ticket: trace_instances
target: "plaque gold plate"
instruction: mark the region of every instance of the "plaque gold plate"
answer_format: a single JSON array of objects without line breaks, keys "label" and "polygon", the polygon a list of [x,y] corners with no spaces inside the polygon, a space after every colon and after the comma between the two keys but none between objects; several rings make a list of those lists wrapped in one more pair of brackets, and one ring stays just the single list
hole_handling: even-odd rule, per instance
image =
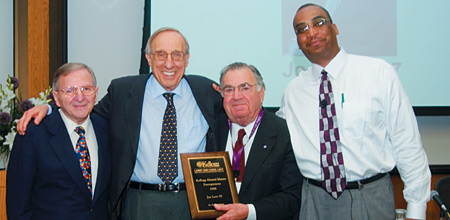
[{"label": "plaque gold plate", "polygon": [[196,219],[217,218],[225,213],[214,209],[213,204],[223,204],[238,203],[238,197],[234,178],[228,152],[207,152],[205,153],[181,153],[180,155],[190,209],[192,218]]}]

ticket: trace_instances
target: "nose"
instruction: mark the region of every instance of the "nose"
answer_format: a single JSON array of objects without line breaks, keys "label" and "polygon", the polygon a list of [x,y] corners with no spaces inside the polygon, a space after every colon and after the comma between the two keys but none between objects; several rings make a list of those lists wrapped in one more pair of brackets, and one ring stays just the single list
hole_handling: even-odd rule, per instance
[{"label": "nose", "polygon": [[74,98],[78,101],[82,101],[85,97],[81,90],[81,89],[78,88],[77,90]]},{"label": "nose", "polygon": [[240,99],[242,95],[238,88],[237,88],[233,91],[232,98],[235,99]]},{"label": "nose", "polygon": [[314,25],[309,25],[309,27],[307,31],[307,34],[310,36],[315,36],[317,33],[316,27],[312,26]]},{"label": "nose", "polygon": [[167,69],[171,69],[174,65],[174,61],[172,60],[172,56],[170,55],[168,55],[166,60],[164,61],[164,65]]}]

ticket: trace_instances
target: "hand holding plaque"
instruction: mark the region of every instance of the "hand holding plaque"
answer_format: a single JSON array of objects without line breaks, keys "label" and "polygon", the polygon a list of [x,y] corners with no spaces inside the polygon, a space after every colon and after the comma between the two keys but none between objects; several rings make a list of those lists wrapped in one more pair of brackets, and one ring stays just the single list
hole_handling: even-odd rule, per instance
[{"label": "hand holding plaque", "polygon": [[239,203],[232,170],[230,163],[228,152],[209,152],[207,153],[184,153],[180,154],[187,192],[192,219],[216,218],[222,215],[225,212],[215,210],[214,204],[222,204]]}]

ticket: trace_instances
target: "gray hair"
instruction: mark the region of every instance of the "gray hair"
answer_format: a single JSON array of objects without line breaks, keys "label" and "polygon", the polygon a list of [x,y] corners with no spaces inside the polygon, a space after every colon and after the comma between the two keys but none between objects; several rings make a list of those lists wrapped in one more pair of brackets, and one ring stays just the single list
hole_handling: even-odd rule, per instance
[{"label": "gray hair", "polygon": [[168,27],[164,27],[155,31],[150,37],[147,42],[145,50],[145,53],[150,55],[152,52],[151,44],[158,34],[165,32],[171,31],[179,33],[182,37],[185,43],[185,51],[183,51],[187,54],[189,54],[189,52],[190,48],[186,38],[184,36],[180,31],[174,28]]},{"label": "gray hair", "polygon": [[94,86],[97,86],[97,83],[95,75],[91,68],[85,64],[73,62],[74,63],[67,63],[58,68],[54,74],[53,78],[52,85],[53,90],[58,90],[59,88],[59,81],[61,76],[63,76],[67,75],[76,70],[82,69],[86,69],[91,75],[94,82]]},{"label": "gray hair", "polygon": [[263,79],[260,73],[256,67],[252,65],[249,65],[245,63],[241,62],[235,62],[233,63],[228,65],[223,68],[220,73],[220,83],[222,87],[223,85],[223,79],[227,72],[233,70],[241,69],[243,68],[247,68],[251,70],[253,74],[257,81],[257,90],[260,91],[262,86],[263,87],[265,88],[265,83],[264,85]]}]

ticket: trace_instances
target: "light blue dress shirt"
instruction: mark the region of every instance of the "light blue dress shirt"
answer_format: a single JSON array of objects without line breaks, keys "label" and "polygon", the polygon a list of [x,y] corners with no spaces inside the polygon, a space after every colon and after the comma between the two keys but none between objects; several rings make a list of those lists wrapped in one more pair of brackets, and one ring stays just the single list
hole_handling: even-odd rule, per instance
[{"label": "light blue dress shirt", "polygon": [[[145,90],[142,113],[142,117],[136,162],[134,170],[131,179],[133,181],[146,183],[159,184],[164,182],[157,175],[160,141],[163,117],[167,102],[163,95],[166,91],[152,75],[147,82]],[[175,93],[173,98],[177,116],[178,161],[178,175],[173,182],[178,183],[184,182],[184,180],[179,153],[205,152],[206,144],[206,135],[209,127],[196,102],[190,87],[185,78],[183,78],[178,86],[171,92]]]}]

